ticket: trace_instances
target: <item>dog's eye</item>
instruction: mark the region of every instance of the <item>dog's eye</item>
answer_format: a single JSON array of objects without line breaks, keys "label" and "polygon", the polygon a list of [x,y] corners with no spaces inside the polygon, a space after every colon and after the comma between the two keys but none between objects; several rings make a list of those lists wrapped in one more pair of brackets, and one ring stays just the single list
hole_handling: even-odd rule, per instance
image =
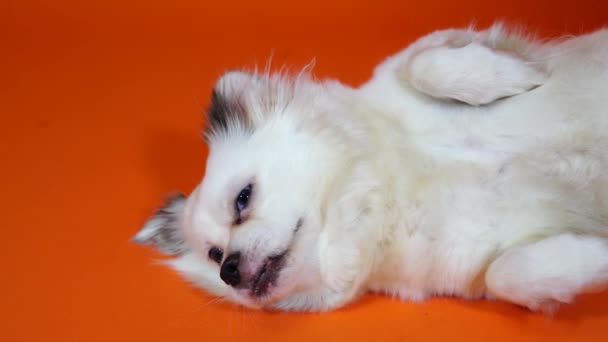
[{"label": "dog's eye", "polygon": [[219,248],[215,247],[211,247],[208,253],[209,258],[218,264],[220,264],[222,260],[223,256],[223,251]]},{"label": "dog's eye", "polygon": [[235,208],[237,212],[238,213],[239,213],[244,210],[248,207],[252,191],[252,184],[248,184],[246,187],[241,190],[237,197],[235,201]]}]

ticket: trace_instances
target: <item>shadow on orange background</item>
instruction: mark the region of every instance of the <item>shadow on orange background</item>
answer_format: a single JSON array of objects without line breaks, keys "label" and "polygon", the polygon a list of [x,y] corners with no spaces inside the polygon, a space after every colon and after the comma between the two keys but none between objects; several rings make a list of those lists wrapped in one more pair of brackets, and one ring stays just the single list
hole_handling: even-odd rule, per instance
[{"label": "shadow on orange background", "polygon": [[0,11],[0,112],[3,122],[0,137],[2,196],[1,296],[0,341],[105,341],[346,340],[548,340],[608,341],[608,294],[585,296],[550,320],[507,304],[436,299],[423,303],[406,303],[372,295],[344,309],[324,315],[252,312],[218,301],[186,285],[176,274],[152,262],[159,255],[128,242],[164,194],[173,190],[190,191],[204,173],[205,148],[199,137],[202,110],[206,107],[211,85],[224,70],[244,66],[264,65],[272,54],[274,66],[291,65],[300,68],[316,56],[315,74],[319,77],[334,77],[354,85],[362,83],[382,58],[403,48],[415,38],[436,29],[476,23],[483,27],[498,19],[527,26],[544,37],[589,31],[608,23],[608,1],[417,1],[310,1],[293,5],[285,1],[231,1],[229,5],[190,0],[166,1],[106,1],[13,2]]}]

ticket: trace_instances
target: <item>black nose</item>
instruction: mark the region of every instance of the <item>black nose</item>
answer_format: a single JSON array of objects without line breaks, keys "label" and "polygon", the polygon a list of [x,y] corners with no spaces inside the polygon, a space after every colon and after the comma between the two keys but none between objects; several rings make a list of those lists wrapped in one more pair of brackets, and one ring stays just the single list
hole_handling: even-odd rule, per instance
[{"label": "black nose", "polygon": [[241,279],[240,274],[238,268],[240,260],[240,253],[237,252],[229,255],[225,260],[222,265],[220,271],[220,276],[223,281],[227,284],[234,287],[239,285]]}]

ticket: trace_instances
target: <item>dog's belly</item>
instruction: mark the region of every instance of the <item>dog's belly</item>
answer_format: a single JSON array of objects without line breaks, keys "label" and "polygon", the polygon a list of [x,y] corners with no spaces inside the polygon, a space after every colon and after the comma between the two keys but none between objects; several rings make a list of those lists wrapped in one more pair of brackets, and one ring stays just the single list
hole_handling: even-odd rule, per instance
[{"label": "dog's belly", "polygon": [[[377,265],[377,270],[370,279],[369,286],[370,291],[385,293],[409,300],[420,300],[435,295],[455,295],[467,298],[481,298],[486,296],[485,271],[490,263],[510,247],[528,243],[565,232],[579,232],[608,236],[608,209],[607,202],[608,179],[603,171],[605,167],[603,133],[599,132],[586,121],[577,126],[558,122],[543,134],[533,135],[535,127],[516,124],[507,127],[488,116],[484,123],[486,131],[478,130],[473,144],[457,132],[453,134],[429,133],[427,140],[413,139],[418,142],[416,149],[424,161],[404,157],[397,171],[408,175],[397,194],[399,213],[387,217],[395,217],[392,243],[387,247],[385,259]],[[517,137],[501,137],[497,132],[517,132]],[[484,125],[472,123],[469,127],[474,131]]]},{"label": "dog's belly", "polygon": [[432,296],[440,295],[459,296],[470,299],[483,298],[486,294],[484,274],[487,266],[495,256],[497,245],[493,243],[482,242],[474,243],[473,240],[444,238],[438,239],[423,232],[411,234],[398,242],[394,250],[390,251],[384,263],[370,279],[369,287],[370,291],[386,294],[413,301],[420,301]]}]

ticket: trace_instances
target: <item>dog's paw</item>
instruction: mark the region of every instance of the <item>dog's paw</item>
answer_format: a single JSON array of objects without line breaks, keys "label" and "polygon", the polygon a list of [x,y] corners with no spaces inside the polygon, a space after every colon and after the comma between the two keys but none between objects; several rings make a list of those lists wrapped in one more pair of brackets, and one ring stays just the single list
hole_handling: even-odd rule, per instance
[{"label": "dog's paw", "polygon": [[527,306],[531,311],[538,312],[544,314],[548,316],[554,316],[557,312],[563,303],[557,300],[551,299],[540,301],[533,303]]}]

